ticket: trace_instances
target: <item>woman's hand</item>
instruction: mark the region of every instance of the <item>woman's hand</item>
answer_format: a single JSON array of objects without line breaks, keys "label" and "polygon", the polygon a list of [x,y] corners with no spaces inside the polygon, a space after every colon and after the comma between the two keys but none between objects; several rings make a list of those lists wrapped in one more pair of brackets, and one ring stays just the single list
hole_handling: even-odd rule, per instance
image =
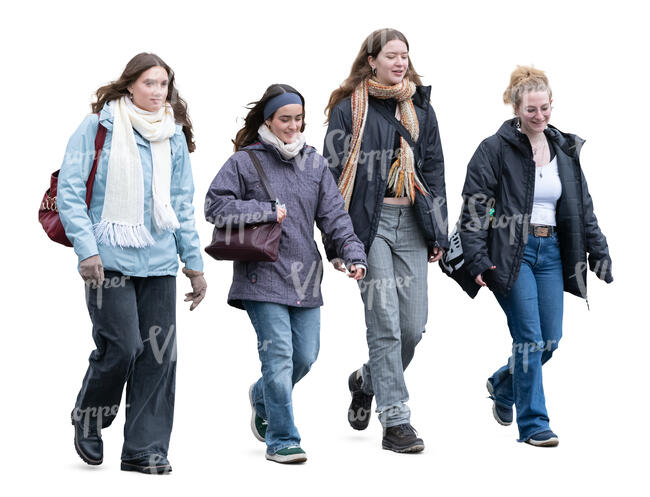
[{"label": "woman's hand", "polygon": [[362,267],[357,268],[353,263],[350,267],[350,270],[348,274],[348,277],[352,278],[356,281],[358,281],[362,279],[365,275],[365,269]]},{"label": "woman's hand", "polygon": [[190,311],[194,310],[204,298],[207,288],[207,284],[203,276],[203,272],[183,268],[182,271],[190,280],[193,291],[185,294],[185,302],[191,301]]},{"label": "woman's hand", "polygon": [[277,210],[277,222],[280,223],[286,218],[287,213],[286,209],[282,208],[283,207],[278,207]]},{"label": "woman's hand", "polygon": [[88,282],[93,283],[96,287],[101,285],[104,280],[104,273],[101,259],[99,255],[95,255],[81,261],[79,268],[79,272],[83,280],[88,283]]},{"label": "woman's hand", "polygon": [[[348,273],[348,277],[353,278],[357,281],[362,279],[365,275],[365,269],[361,267],[357,269],[354,264],[350,266],[350,270]],[[343,259],[337,258],[331,261],[334,268],[338,271],[347,272]]]},{"label": "woman's hand", "polygon": [[[483,287],[487,285],[486,284],[483,280],[482,277],[482,275],[480,274],[476,276],[475,281],[477,284]],[[497,267],[495,266],[493,266],[489,268],[489,270],[493,270]]]},{"label": "woman's hand", "polygon": [[334,258],[331,262],[334,268],[335,269],[342,272],[346,272],[346,270],[343,259],[338,258]]},{"label": "woman's hand", "polygon": [[441,259],[444,254],[444,250],[438,247],[434,247],[429,255],[428,262],[431,263],[436,262]]}]

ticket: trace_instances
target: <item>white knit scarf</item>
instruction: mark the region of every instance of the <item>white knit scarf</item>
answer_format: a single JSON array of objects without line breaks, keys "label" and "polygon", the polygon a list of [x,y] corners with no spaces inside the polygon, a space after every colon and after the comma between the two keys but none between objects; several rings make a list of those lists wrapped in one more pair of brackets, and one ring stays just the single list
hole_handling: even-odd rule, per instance
[{"label": "white knit scarf", "polygon": [[166,103],[158,112],[148,112],[138,108],[126,97],[109,102],[113,112],[113,127],[104,201],[101,221],[93,226],[96,239],[100,244],[112,246],[140,248],[153,245],[154,241],[144,222],[144,184],[141,160],[133,129],[137,130],[143,138],[150,142],[153,167],[152,172],[152,223],[158,233],[167,230],[172,231],[180,227],[170,201],[171,165],[171,151],[169,139],[175,132],[176,127],[172,107]]},{"label": "white knit scarf", "polygon": [[258,129],[258,133],[263,141],[275,147],[284,159],[288,160],[297,156],[305,144],[305,139],[303,133],[298,133],[298,139],[291,143],[286,144],[279,138],[263,123]]}]

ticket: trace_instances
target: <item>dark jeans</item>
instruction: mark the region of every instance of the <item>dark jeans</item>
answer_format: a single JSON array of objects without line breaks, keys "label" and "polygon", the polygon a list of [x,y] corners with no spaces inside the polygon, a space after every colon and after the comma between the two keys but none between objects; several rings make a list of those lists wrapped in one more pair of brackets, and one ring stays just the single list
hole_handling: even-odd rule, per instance
[{"label": "dark jeans", "polygon": [[175,387],[176,347],[175,325],[176,281],[174,276],[146,277],[128,277],[114,271],[105,271],[105,282],[100,288],[86,287],[86,300],[93,327],[93,338],[97,347],[89,356],[89,365],[76,401],[74,416],[90,426],[94,423],[101,428],[109,427],[117,414],[124,386],[126,383],[126,417],[122,460],[156,454],[166,456],[173,422]]}]

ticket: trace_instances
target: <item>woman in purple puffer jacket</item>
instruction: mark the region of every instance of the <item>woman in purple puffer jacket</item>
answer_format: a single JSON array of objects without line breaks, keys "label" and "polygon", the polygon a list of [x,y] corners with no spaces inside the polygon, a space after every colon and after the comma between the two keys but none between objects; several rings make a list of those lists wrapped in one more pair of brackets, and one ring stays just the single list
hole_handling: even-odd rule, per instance
[{"label": "woman in purple puffer jacket", "polygon": [[[324,159],[314,148],[304,143],[304,97],[289,85],[274,84],[267,89],[261,100],[254,103],[234,141],[235,151],[215,177],[207,194],[205,209],[206,220],[214,224],[236,226],[276,220],[283,224],[278,260],[274,262],[234,262],[233,282],[228,297],[229,304],[247,311],[258,337],[258,351],[262,366],[262,377],[250,387],[249,394],[252,410],[251,427],[256,438],[267,443],[266,458],[281,463],[304,462],[307,456],[300,446],[300,437],[293,420],[292,387],[307,373],[317,356],[319,348],[322,265],[322,259],[314,239],[314,222],[336,249],[338,256],[345,262],[349,277],[359,280],[365,276],[366,256],[363,245],[356,236],[342,198]],[[252,151],[259,160],[277,198],[270,200],[247,151]]]}]

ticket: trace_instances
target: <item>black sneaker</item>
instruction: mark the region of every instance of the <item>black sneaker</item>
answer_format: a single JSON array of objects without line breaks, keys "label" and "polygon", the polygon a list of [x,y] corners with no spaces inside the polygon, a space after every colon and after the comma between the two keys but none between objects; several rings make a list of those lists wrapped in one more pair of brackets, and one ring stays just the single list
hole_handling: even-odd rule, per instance
[{"label": "black sneaker", "polygon": [[400,453],[412,453],[424,450],[424,443],[422,439],[418,438],[417,433],[410,423],[406,423],[395,426],[384,428],[382,444],[382,448]]},{"label": "black sneaker", "polygon": [[366,429],[369,423],[371,415],[371,408],[373,396],[365,393],[361,390],[362,382],[360,371],[356,370],[349,376],[348,385],[352,396],[352,400],[348,410],[348,420],[352,428],[356,430],[362,430]]},{"label": "black sneaker", "polygon": [[97,427],[97,419],[84,416],[75,416],[76,409],[71,412],[71,421],[75,431],[74,442],[76,451],[82,460],[89,465],[100,465],[103,461],[103,442],[101,436],[101,429]]}]

